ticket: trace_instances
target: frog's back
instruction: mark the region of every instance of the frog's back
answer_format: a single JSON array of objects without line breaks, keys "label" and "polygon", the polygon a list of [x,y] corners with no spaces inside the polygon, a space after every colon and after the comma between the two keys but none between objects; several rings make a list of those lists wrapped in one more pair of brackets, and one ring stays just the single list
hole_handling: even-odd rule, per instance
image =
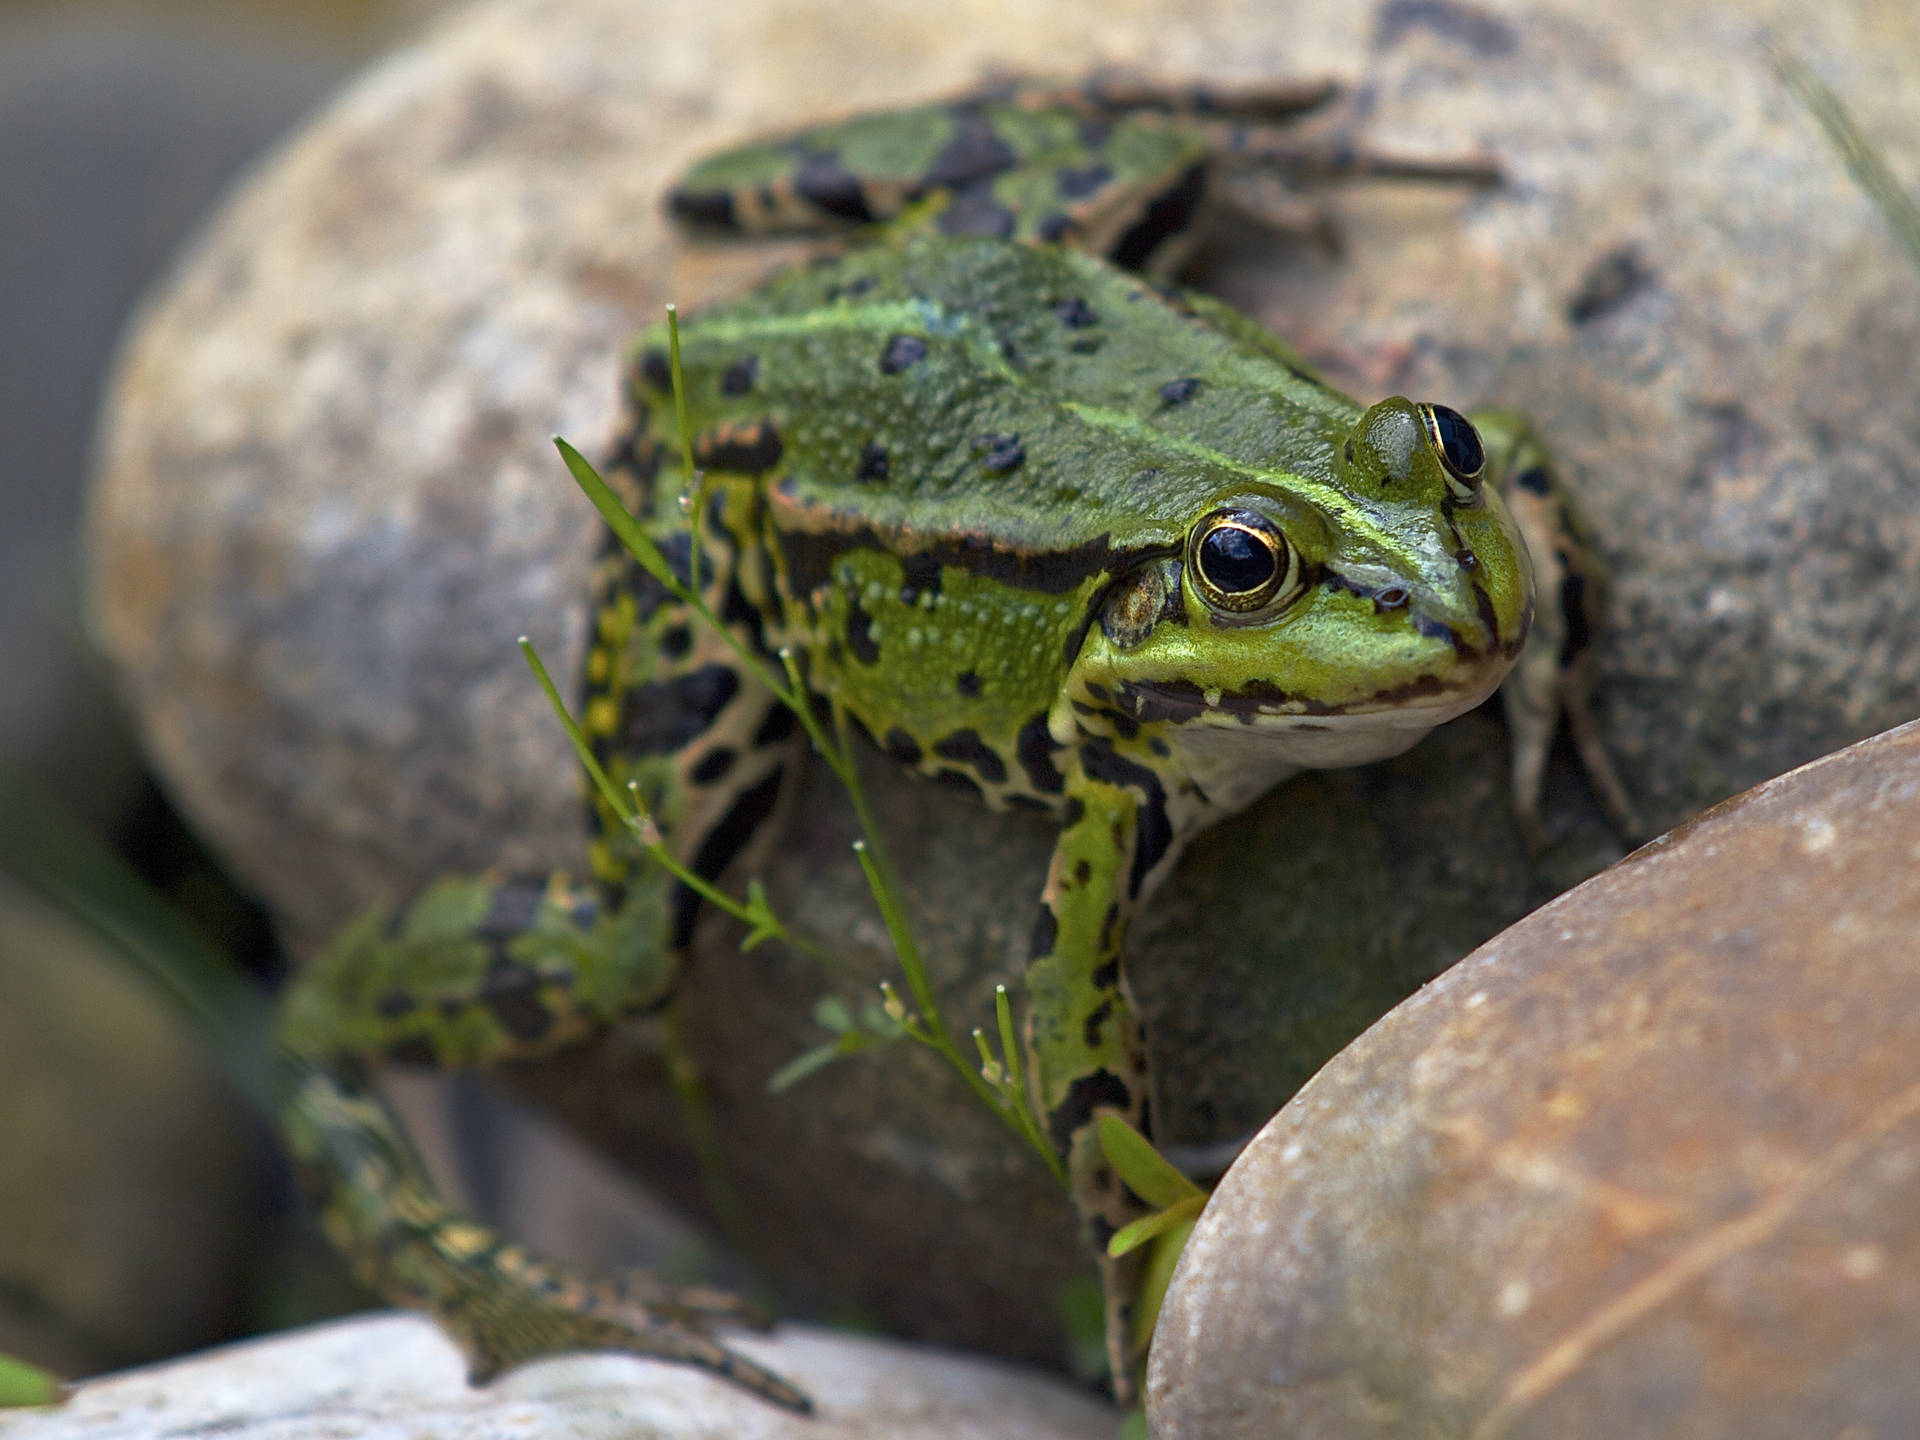
[{"label": "frog's back", "polygon": [[[769,636],[806,655],[811,685],[834,694],[902,759],[972,779],[992,798],[1050,802],[1058,793],[1045,720],[1111,578],[1149,558],[1177,554],[1194,515],[1238,479],[1286,474],[1324,482],[1356,407],[1306,374],[1277,341],[1212,307],[1069,251],[984,240],[936,238],[899,245],[878,244],[777,276],[743,299],[696,317],[683,332],[683,371],[696,459],[711,474],[751,474],[761,488],[760,525],[778,596]],[[635,366],[633,403],[670,455],[677,444],[665,354],[654,335]]]}]

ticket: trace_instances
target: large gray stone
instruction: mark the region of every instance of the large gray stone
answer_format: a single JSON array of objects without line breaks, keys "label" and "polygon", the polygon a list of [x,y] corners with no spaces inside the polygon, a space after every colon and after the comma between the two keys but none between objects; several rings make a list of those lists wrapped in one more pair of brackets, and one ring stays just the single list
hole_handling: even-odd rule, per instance
[{"label": "large gray stone", "polygon": [[[1327,201],[1333,244],[1230,226],[1200,257],[1199,277],[1272,324],[1351,389],[1530,408],[1580,477],[1618,580],[1616,620],[1600,651],[1602,728],[1656,826],[1920,710],[1920,622],[1908,578],[1920,563],[1920,423],[1908,381],[1920,286],[1814,130],[1772,83],[1759,42],[1768,23],[1804,43],[1899,159],[1920,137],[1893,55],[1914,53],[1920,21],[1908,5],[1630,1],[1600,14],[1574,0],[1498,14],[1455,4],[1198,4],[1038,9],[974,0],[917,10],[493,0],[370,72],[219,217],[151,306],[118,372],[92,521],[95,617],[157,761],[210,838],[306,944],[375,895],[451,868],[578,863],[576,788],[566,747],[510,643],[528,631],[562,672],[578,664],[593,525],[545,443],[556,429],[589,445],[608,425],[619,345],[670,297],[693,306],[763,270],[765,254],[675,250],[657,215],[662,188],[703,147],[840,106],[917,99],[965,86],[990,66],[1063,72],[1109,62],[1231,81],[1332,73],[1354,81],[1369,138],[1408,151],[1497,155],[1509,183],[1488,193],[1354,188]],[[1505,811],[1499,725],[1476,714],[1390,765],[1299,781],[1201,840],[1137,933],[1135,983],[1153,1034],[1161,1138],[1201,1142],[1248,1131],[1373,1016],[1504,924],[1620,852],[1568,766],[1553,771],[1548,821],[1563,843],[1536,867]],[[1060,1196],[926,1054],[888,1053],[841,1065],[776,1098],[764,1078],[820,1036],[807,1017],[819,992],[857,993],[890,967],[847,851],[847,810],[821,777],[767,881],[781,909],[849,954],[848,975],[832,978],[709,930],[683,1011],[729,1164],[782,1273],[915,1332],[1037,1357],[1057,1349],[1047,1293],[1079,1266]],[[993,981],[1017,977],[1049,841],[1045,826],[882,773],[871,776],[953,1014],[983,1022]],[[660,1068],[638,1031],[523,1079],[671,1191],[698,1198]]]},{"label": "large gray stone", "polygon": [[1149,1412],[1159,1440],[1362,1440],[1366,1437],[1575,1440],[1906,1436],[1920,1427],[1920,951],[1920,721],[1846,749],[1725,803],[1515,924],[1387,1016],[1318,1074],[1253,1142],[1211,1198],[1170,1287],[1149,1367]]}]

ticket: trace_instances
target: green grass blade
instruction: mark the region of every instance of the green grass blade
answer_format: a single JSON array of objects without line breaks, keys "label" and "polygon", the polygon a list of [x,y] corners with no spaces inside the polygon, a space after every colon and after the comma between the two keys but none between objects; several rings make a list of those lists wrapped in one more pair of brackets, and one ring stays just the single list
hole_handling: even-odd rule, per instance
[{"label": "green grass blade", "polygon": [[66,1387],[58,1377],[49,1372],[16,1357],[0,1353],[0,1407],[44,1406],[58,1403],[66,1399]]},{"label": "green grass blade", "polygon": [[1206,1193],[1183,1175],[1160,1154],[1140,1132],[1116,1116],[1103,1114],[1098,1120],[1098,1134],[1102,1149],[1118,1175],[1142,1199],[1161,1210],[1193,1197],[1204,1199]]},{"label": "green grass blade", "polygon": [[1907,193],[1887,165],[1878,146],[1863,132],[1839,96],[1799,56],[1783,51],[1774,55],[1775,72],[1783,85],[1817,123],[1849,174],[1880,212],[1916,268],[1920,270],[1920,205]]}]

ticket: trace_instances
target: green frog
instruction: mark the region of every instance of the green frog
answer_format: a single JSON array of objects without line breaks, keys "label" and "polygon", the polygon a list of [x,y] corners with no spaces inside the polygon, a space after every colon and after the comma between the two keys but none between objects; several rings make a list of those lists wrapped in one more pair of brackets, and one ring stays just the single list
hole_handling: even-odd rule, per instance
[{"label": "green frog", "polygon": [[[853,229],[849,241],[688,322],[683,363],[692,455],[705,474],[698,528],[683,508],[669,367],[659,333],[634,347],[608,480],[733,637],[765,655],[787,650],[812,694],[829,699],[902,765],[1057,820],[1060,837],[1036,896],[1023,1037],[1032,1098],[1102,1265],[1115,1389],[1130,1393],[1137,1260],[1107,1258],[1105,1241],[1142,1208],[1108,1165],[1095,1134],[1105,1114],[1151,1133],[1144,1043],[1125,975],[1129,924],[1172,870],[1186,840],[1302,768],[1356,765],[1395,755],[1508,683],[1518,813],[1533,825],[1543,757],[1564,709],[1609,801],[1620,799],[1586,717],[1583,658],[1603,579],[1544,451],[1518,419],[1394,397],[1364,407],[1322,382],[1290,347],[1212,298],[1163,284],[1192,238],[1212,181],[1236,173],[1485,180],[1484,167],[1397,161],[1342,143],[1290,138],[1289,124],[1328,97],[1324,86],[1233,96],[1094,85],[1025,87],[820,127],[726,153],[695,167],[668,200],[686,226],[744,235]],[[475,1382],[549,1352],[613,1348],[701,1366],[801,1411],[807,1397],[710,1333],[747,1312],[726,1294],[579,1276],[541,1262],[439,1201],[368,1083],[367,1062],[383,1057],[461,1068],[550,1053],[667,1000],[694,929],[700,898],[646,858],[599,799],[587,874],[456,876],[352,924],[294,984],[284,1004],[285,1128],[331,1238],[381,1293],[435,1313],[464,1347]],[[610,546],[597,573],[582,725],[616,786],[635,786],[669,850],[698,876],[716,880],[770,842],[805,749],[797,721],[725,642],[625,552]]]}]

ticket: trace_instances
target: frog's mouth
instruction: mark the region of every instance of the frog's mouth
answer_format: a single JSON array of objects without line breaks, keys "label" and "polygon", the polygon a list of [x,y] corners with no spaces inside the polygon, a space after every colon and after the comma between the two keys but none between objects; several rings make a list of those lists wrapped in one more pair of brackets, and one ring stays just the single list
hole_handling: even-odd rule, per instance
[{"label": "frog's mouth", "polygon": [[1126,680],[1114,687],[1116,706],[1143,724],[1168,723],[1175,725],[1235,723],[1242,726],[1293,730],[1332,729],[1429,729],[1480,704],[1496,689],[1512,664],[1509,657],[1491,653],[1474,665],[1456,666],[1451,676],[1426,675],[1364,695],[1337,702],[1287,693],[1269,682],[1257,681],[1233,690],[1209,690],[1189,680]]}]

